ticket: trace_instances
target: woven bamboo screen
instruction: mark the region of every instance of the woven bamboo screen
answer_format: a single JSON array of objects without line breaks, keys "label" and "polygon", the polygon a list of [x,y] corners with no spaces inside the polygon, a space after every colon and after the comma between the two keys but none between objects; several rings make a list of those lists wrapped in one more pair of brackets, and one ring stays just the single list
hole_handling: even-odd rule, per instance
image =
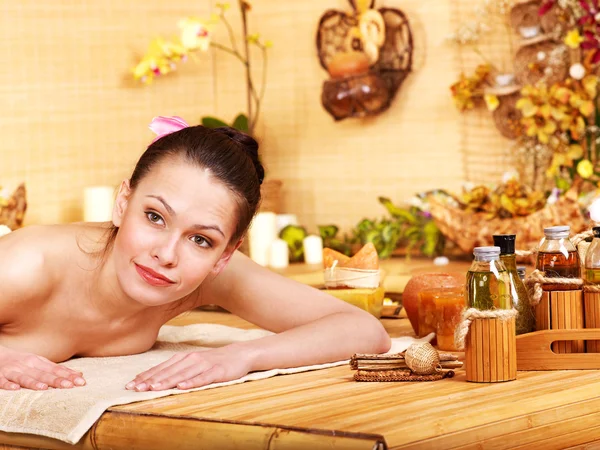
[{"label": "woven bamboo screen", "polygon": [[[3,109],[0,184],[11,189],[20,181],[26,181],[30,200],[26,223],[48,223],[80,220],[83,188],[89,185],[116,185],[130,173],[137,158],[152,138],[146,126],[154,115],[178,115],[193,123],[207,113],[230,119],[245,108],[243,74],[239,62],[224,53],[205,54],[149,88],[136,86],[129,77],[130,69],[153,37],[174,35],[178,19],[190,14],[207,16],[212,2],[180,0],[51,0],[1,0],[0,23],[0,101]],[[306,1],[254,0],[250,20],[250,27],[275,42],[269,60],[268,85],[258,132],[269,177],[284,180],[284,211],[298,214],[300,220],[310,228],[316,224],[337,223],[347,228],[363,217],[385,214],[376,197],[384,194],[399,203],[408,200],[414,192],[439,187],[457,190],[463,180],[495,181],[506,168],[507,142],[499,136],[487,114],[474,112],[461,116],[453,107],[448,88],[462,68],[473,69],[476,58],[444,42],[460,15],[472,10],[473,0],[379,0],[381,6],[399,7],[409,16],[415,39],[415,69],[403,85],[391,107],[384,115],[362,121],[351,120],[335,123],[320,106],[320,89],[326,74],[319,65],[314,44],[317,20],[326,8],[348,8],[345,0]],[[508,50],[494,43],[491,56]],[[218,39],[226,39],[222,29]]]}]

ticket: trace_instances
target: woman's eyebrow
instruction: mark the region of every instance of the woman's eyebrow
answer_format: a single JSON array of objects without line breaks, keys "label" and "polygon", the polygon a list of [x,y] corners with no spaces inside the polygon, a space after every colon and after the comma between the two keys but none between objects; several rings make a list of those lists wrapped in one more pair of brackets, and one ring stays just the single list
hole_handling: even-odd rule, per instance
[{"label": "woman's eyebrow", "polygon": [[[209,225],[195,224],[190,228],[201,230],[209,230],[207,229],[218,231],[216,232],[220,233],[224,238],[225,236],[222,230],[216,225]],[[175,212],[169,204],[159,195],[147,195],[147,197],[155,198],[161,202],[169,214],[174,217],[177,216]]]},{"label": "woman's eyebrow", "polygon": [[176,214],[174,210],[172,208],[161,196],[157,195],[147,195],[147,197],[155,198],[161,202],[167,211],[171,216],[176,216]]}]

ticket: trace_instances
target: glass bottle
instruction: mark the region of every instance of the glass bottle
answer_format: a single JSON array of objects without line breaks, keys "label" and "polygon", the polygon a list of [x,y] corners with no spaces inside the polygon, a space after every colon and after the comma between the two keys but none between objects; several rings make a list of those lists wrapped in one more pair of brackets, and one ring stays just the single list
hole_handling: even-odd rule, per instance
[{"label": "glass bottle", "polygon": [[585,278],[588,283],[593,284],[600,284],[600,227],[592,227],[593,235],[593,240],[585,255]]},{"label": "glass bottle", "polygon": [[[542,240],[538,253],[536,267],[539,270],[544,272],[546,277],[551,278],[559,277],[564,278],[581,278],[580,258],[574,244],[569,240],[570,226],[555,226],[545,228],[544,231],[545,236]],[[546,283],[542,285],[542,289],[548,291],[562,291],[579,289],[578,285]]]},{"label": "glass bottle", "polygon": [[467,273],[466,282],[466,302],[468,307],[481,310],[504,309],[510,309],[513,307],[510,291],[510,279],[506,268],[500,259],[500,247],[476,247],[473,252],[474,256],[474,260]]},{"label": "glass bottle", "polygon": [[513,306],[517,309],[518,313],[516,320],[516,333],[517,335],[531,332],[535,330],[535,314],[530,302],[527,290],[517,270],[515,250],[515,242],[516,236],[512,234],[504,235],[493,235],[494,244],[500,248],[500,259],[506,268],[510,279],[510,290]]}]

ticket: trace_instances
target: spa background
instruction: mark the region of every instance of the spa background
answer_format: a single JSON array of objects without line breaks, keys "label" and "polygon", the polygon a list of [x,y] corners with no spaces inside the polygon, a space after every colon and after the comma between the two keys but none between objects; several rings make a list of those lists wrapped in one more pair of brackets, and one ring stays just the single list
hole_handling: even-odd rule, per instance
[{"label": "spa background", "polygon": [[[28,190],[28,207],[25,224],[66,222],[82,220],[84,187],[94,185],[117,185],[132,172],[133,164],[153,138],[147,124],[155,115],[179,115],[191,123],[198,123],[201,116],[210,115],[230,119],[245,108],[245,81],[241,64],[228,54],[212,50],[182,65],[177,71],[146,88],[132,79],[131,71],[153,37],[176,35],[178,19],[191,15],[208,16],[215,4],[207,0],[195,1],[169,0],[69,1],[2,0],[0,23],[0,101],[2,106],[0,184],[10,190],[24,180]],[[350,10],[346,0],[303,1],[254,0],[249,18],[250,27],[275,43],[269,51],[268,83],[257,132],[268,177],[283,180],[282,211],[293,213],[313,233],[317,224],[337,223],[341,228],[354,226],[361,218],[381,216],[386,212],[376,199],[382,194],[402,205],[417,192],[439,187],[458,191],[464,181],[497,182],[510,167],[509,142],[499,135],[488,112],[480,109],[461,115],[454,106],[448,89],[462,70],[471,70],[479,61],[474,53],[444,41],[460,18],[472,13],[474,3],[468,0],[378,0],[376,6],[400,7],[409,19],[415,41],[413,71],[401,87],[388,112],[363,120],[349,119],[336,123],[320,104],[321,87],[328,74],[320,67],[314,42],[319,17],[328,8]],[[508,58],[507,39],[495,39],[491,33],[485,46],[497,59]],[[233,8],[228,14],[236,31],[240,31],[238,12]],[[225,30],[218,29],[216,39],[226,40]]]}]

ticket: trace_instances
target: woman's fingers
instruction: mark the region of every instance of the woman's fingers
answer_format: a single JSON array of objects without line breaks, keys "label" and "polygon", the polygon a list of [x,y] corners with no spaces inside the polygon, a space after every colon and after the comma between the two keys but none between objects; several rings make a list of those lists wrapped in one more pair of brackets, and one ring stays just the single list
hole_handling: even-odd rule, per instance
[{"label": "woman's fingers", "polygon": [[160,390],[169,389],[177,387],[178,383],[185,381],[192,378],[208,369],[210,366],[207,364],[189,361],[186,365],[186,360],[182,360],[179,364],[170,367],[151,378],[146,381],[148,388],[152,390]]},{"label": "woman's fingers", "polygon": [[[182,353],[175,355],[169,359],[162,363],[146,371],[139,374],[130,382],[126,384],[126,389],[133,389],[139,386],[140,388],[135,390],[144,390],[147,386],[146,380],[165,369],[177,363],[187,356],[186,354]],[[141,384],[145,384],[145,386],[140,386]]]},{"label": "woman's fingers", "polygon": [[37,369],[28,369],[25,373],[30,376],[34,378],[40,382],[52,387],[57,388],[70,388],[74,387],[74,383],[66,378],[56,376],[52,373]]},{"label": "woman's fingers", "polygon": [[21,372],[12,371],[5,375],[8,381],[16,383],[22,387],[34,390],[46,390],[49,386],[46,384],[41,382],[33,377]]},{"label": "woman's fingers", "polygon": [[4,376],[0,376],[0,389],[9,390],[16,390],[20,389],[20,385],[11,381],[7,380]]},{"label": "woman's fingers", "polygon": [[219,365],[215,365],[209,369],[193,377],[177,383],[177,388],[182,389],[189,389],[203,386],[208,385],[212,383],[220,381],[224,381],[224,368]]},{"label": "woman's fingers", "polygon": [[82,386],[86,384],[81,372],[73,370],[47,360],[44,361],[45,358],[43,358],[37,366],[38,369],[52,374],[58,377],[63,378],[68,380],[72,383],[77,386]]}]

